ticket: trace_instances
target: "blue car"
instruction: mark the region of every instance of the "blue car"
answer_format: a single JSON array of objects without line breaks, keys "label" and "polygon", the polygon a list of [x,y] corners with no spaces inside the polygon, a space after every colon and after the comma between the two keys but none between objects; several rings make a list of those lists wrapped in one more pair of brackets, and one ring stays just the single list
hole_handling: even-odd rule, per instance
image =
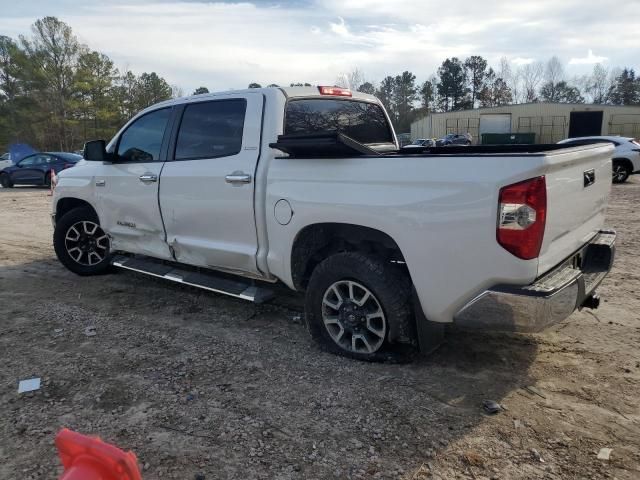
[{"label": "blue car", "polygon": [[78,161],[82,160],[82,156],[76,154],[60,152],[41,152],[26,156],[15,164],[0,171],[0,185],[5,188],[9,188],[15,185],[38,185],[51,186],[51,171],[53,170],[57,174],[62,170],[74,166]]}]

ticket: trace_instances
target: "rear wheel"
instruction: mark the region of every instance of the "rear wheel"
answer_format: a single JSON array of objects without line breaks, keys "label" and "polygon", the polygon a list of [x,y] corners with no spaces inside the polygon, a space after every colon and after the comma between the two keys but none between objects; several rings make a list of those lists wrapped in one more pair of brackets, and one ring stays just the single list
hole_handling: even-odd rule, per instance
[{"label": "rear wheel", "polygon": [[357,252],[346,252],[333,255],[319,264],[313,272],[307,289],[305,308],[307,326],[313,338],[330,351],[360,360],[379,361],[406,355],[408,349],[392,344],[396,343],[415,344],[414,322],[410,303],[411,286],[408,277],[396,266]]},{"label": "rear wheel", "polygon": [[614,159],[612,167],[612,173],[613,177],[612,179],[613,183],[624,183],[628,178],[631,172],[627,165],[623,162]]},{"label": "rear wheel", "polygon": [[9,176],[5,173],[1,173],[0,176],[0,185],[4,188],[10,188],[14,185]]},{"label": "rear wheel", "polygon": [[84,276],[100,274],[106,272],[110,265],[110,242],[108,237],[99,225],[99,221],[94,211],[87,207],[81,207],[72,210],[65,214],[56,224],[54,235],[54,247],[57,257],[63,265],[76,274]]}]

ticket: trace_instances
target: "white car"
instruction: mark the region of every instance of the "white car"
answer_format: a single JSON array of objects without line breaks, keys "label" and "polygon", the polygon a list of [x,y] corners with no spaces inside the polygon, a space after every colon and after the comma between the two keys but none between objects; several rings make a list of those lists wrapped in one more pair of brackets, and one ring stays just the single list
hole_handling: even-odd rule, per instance
[{"label": "white car", "polygon": [[13,165],[13,162],[11,161],[11,157],[10,153],[6,153],[0,156],[0,172],[4,169]]},{"label": "white car", "polygon": [[394,130],[381,102],[373,96],[332,86],[253,89],[177,98],[149,107],[130,120],[107,145],[101,140],[86,143],[84,160],[59,174],[52,201],[55,252],[63,265],[80,276],[101,274],[113,266],[255,302],[268,300],[274,282],[305,293],[305,320],[311,336],[329,350],[359,359],[378,360],[415,346],[428,351],[439,342],[446,323],[489,330],[538,331],[569,316],[578,307],[597,307],[596,289],[613,263],[615,232],[603,229],[611,182],[611,145],[526,145],[476,146],[432,152],[399,150]]},{"label": "white car", "polygon": [[411,148],[409,149],[417,148],[421,148],[434,147],[436,142],[432,139],[417,139],[410,144],[404,146],[401,148]]},{"label": "white car", "polygon": [[622,183],[626,181],[631,174],[640,173],[640,142],[634,138],[617,136],[594,136],[592,137],[577,137],[563,140],[557,143],[566,144],[583,144],[599,142],[605,142],[613,144],[615,148],[612,161],[613,183]]}]

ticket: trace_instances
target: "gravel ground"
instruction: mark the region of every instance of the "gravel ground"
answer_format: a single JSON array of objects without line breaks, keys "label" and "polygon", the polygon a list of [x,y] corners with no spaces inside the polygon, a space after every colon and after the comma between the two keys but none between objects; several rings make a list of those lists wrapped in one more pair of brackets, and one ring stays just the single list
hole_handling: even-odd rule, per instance
[{"label": "gravel ground", "polygon": [[[444,345],[435,354],[408,364],[368,364],[337,357],[319,350],[310,340],[302,324],[299,298],[290,295],[262,307],[126,272],[82,279],[65,270],[54,258],[47,191],[36,188],[0,189],[0,478],[53,479],[61,473],[53,436],[62,426],[103,438],[137,454],[145,479],[296,479],[355,478],[391,479],[640,478],[640,321],[640,221],[640,177],[626,184],[614,186],[607,224],[619,231],[616,268],[600,289],[604,301],[599,310],[576,312],[567,321],[539,335],[521,335],[450,332]],[[39,392],[18,395],[17,380],[39,375],[44,380]],[[508,409],[491,417],[482,413],[482,401],[492,398]],[[600,448],[613,448],[609,461],[596,459]],[[86,327],[96,327],[94,336],[86,336]]]}]

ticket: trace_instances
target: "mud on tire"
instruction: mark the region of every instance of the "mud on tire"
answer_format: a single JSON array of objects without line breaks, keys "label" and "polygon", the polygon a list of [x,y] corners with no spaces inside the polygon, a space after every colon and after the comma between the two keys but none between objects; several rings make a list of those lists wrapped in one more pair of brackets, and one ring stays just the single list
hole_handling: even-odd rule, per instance
[{"label": "mud on tire", "polygon": [[411,283],[408,275],[395,265],[357,252],[345,252],[332,255],[320,263],[312,273],[306,292],[305,307],[305,316],[307,327],[312,337],[325,349],[344,356],[366,361],[405,360],[413,354],[417,345],[414,319],[411,307]]}]

